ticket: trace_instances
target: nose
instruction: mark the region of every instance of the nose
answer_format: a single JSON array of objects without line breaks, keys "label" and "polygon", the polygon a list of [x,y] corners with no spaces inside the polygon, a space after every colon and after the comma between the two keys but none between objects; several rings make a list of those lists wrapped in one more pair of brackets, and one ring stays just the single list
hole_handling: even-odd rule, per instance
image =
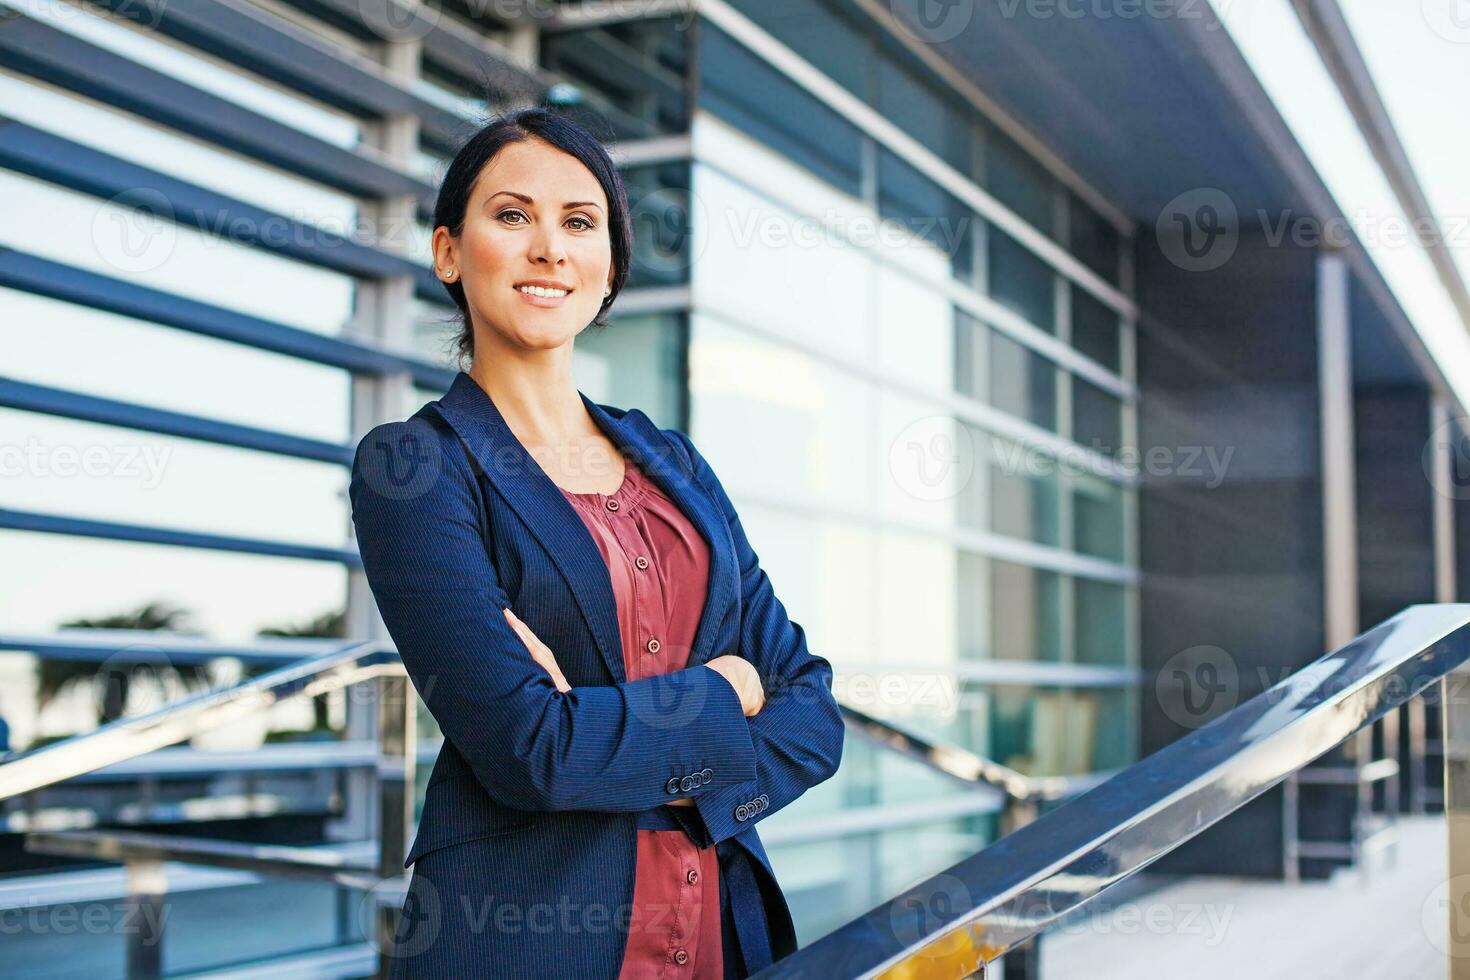
[{"label": "nose", "polygon": [[533,263],[549,263],[553,265],[560,265],[566,260],[566,250],[560,229],[543,224],[535,232],[530,239],[528,256]]}]

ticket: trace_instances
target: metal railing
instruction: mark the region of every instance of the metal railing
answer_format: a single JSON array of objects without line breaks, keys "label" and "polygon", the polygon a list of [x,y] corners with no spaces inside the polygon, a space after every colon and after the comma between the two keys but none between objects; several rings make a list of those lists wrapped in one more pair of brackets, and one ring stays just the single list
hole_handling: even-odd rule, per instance
[{"label": "metal railing", "polygon": [[[1452,917],[1470,898],[1470,842],[1465,815],[1470,806],[1470,724],[1469,675],[1454,673],[1470,659],[1470,604],[1414,605],[1239,706],[965,860],[911,888],[755,975],[763,979],[830,977],[984,977],[987,967],[1255,798],[1367,726],[1437,684],[1446,741],[1445,805],[1450,849],[1448,910]],[[1463,977],[1470,943],[1452,929],[1451,961]]]},{"label": "metal railing", "polygon": [[[164,862],[173,861],[252,871],[277,877],[302,878],[368,890],[376,899],[375,933],[377,950],[390,949],[407,876],[403,867],[414,828],[415,747],[417,699],[395,649],[386,643],[355,643],[277,669],[231,687],[203,692],[145,714],[122,718],[91,732],[6,758],[0,765],[0,800],[27,793],[176,744],[294,699],[307,698],[370,683],[378,710],[376,782],[378,792],[376,862],[358,863],[329,848],[248,844],[114,830],[69,831],[27,834],[27,851],[125,863],[129,885],[125,910],[130,920],[143,926],[128,933],[127,976],[132,980],[163,977],[163,905],[168,891]],[[386,976],[390,957],[378,956],[378,976]]]},{"label": "metal railing", "polygon": [[[88,630],[41,636],[0,635],[0,647],[90,657],[119,643],[136,649],[139,658],[205,661],[219,655],[244,653],[269,660],[285,654],[312,654],[232,687],[208,691],[0,761],[0,801],[137,761],[142,757],[291,700],[373,682],[379,711],[375,759],[382,828],[374,845],[376,863],[361,862],[362,847],[345,857],[341,847],[267,845],[112,829],[29,832],[24,847],[35,853],[123,863],[127,870],[129,920],[147,925],[129,934],[128,977],[150,978],[164,975],[161,955],[166,861],[240,870],[272,877],[313,880],[372,892],[378,908],[376,950],[389,949],[408,878],[402,867],[413,832],[413,790],[416,759],[423,753],[414,747],[416,700],[394,647],[384,643],[273,645],[270,649],[219,647],[195,639],[149,638],[141,647],[139,633]],[[1034,779],[961,747],[931,739],[845,704],[840,706],[849,729],[887,750],[897,752],[974,790],[995,794],[1003,834],[1034,819],[1042,806],[1071,798],[1107,778],[1107,774]],[[329,753],[336,745],[312,744],[295,750]],[[379,956],[380,976],[389,958]]]}]

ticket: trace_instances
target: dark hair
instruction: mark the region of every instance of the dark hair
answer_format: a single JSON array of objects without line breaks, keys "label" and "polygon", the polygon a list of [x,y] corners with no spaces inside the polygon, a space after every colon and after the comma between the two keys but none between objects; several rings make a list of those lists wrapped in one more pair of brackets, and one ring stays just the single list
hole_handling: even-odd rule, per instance
[{"label": "dark hair", "polygon": [[[592,323],[605,327],[607,313],[627,281],[633,248],[633,235],[626,192],[621,176],[602,142],[578,122],[547,107],[533,106],[513,110],[480,129],[461,147],[450,164],[441,183],[433,215],[433,227],[446,226],[456,237],[462,233],[469,202],[481,171],[505,146],[537,138],[577,158],[589,169],[603,187],[609,206],[608,223],[614,271],[611,293],[605,297]],[[473,327],[461,277],[452,282],[441,282],[460,313],[461,327],[455,346],[460,359],[472,357],[474,345]]]}]

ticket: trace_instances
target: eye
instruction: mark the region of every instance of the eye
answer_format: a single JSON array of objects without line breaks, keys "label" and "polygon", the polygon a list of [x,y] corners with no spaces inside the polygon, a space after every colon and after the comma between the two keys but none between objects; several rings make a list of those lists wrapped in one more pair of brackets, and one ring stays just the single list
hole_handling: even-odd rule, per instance
[{"label": "eye", "polygon": [[580,222],[582,226],[581,230],[590,230],[595,227],[595,223],[583,215],[574,215],[568,220],[571,221]]},{"label": "eye", "polygon": [[514,215],[522,218],[526,217],[518,210],[510,209],[497,214],[497,218],[503,221],[509,217]]}]

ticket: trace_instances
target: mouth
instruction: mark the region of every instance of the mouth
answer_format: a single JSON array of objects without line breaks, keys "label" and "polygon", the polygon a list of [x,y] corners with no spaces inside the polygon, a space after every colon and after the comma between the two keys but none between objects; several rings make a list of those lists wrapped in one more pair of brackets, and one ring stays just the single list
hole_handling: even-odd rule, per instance
[{"label": "mouth", "polygon": [[517,294],[533,306],[553,308],[562,305],[573,290],[565,288],[556,288],[532,284],[524,284],[513,287]]}]

